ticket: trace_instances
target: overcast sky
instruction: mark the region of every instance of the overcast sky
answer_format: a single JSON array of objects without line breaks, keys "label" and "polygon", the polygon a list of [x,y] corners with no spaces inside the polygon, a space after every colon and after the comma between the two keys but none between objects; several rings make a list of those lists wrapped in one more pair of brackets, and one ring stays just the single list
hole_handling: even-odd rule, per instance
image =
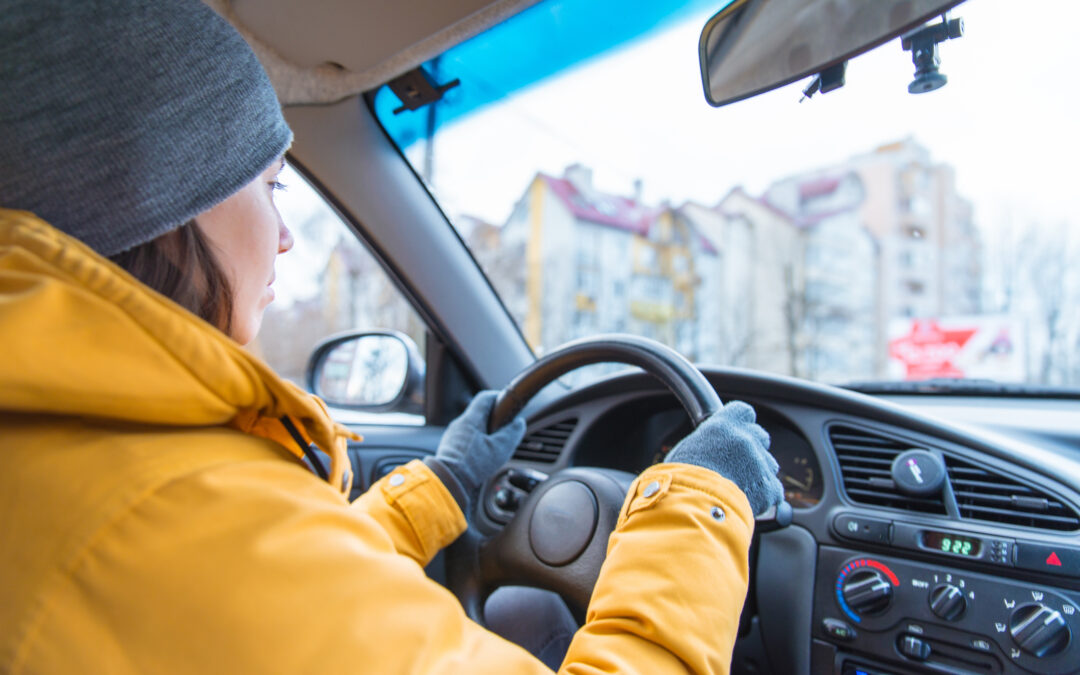
[{"label": "overcast sky", "polygon": [[[969,0],[952,13],[965,19],[966,35],[941,46],[942,71],[950,80],[942,90],[917,96],[906,93],[915,68],[896,40],[850,62],[845,88],[799,104],[801,83],[724,108],[712,109],[703,98],[697,59],[697,40],[706,15],[536,86],[442,131],[436,142],[435,188],[450,214],[467,213],[502,224],[537,169],[558,175],[571,162],[592,166],[598,187],[628,195],[636,178],[643,179],[648,202],[693,200],[711,205],[736,184],[758,195],[775,179],[831,164],[909,135],[930,149],[933,159],[955,166],[961,192],[976,202],[976,219],[984,226],[997,226],[1007,209],[1017,221],[1063,222],[1080,214],[1077,162],[1080,157],[1080,93],[1078,89],[1080,3],[1073,0]],[[419,143],[409,155],[419,157]]]},{"label": "overcast sky", "polygon": [[[1080,3],[1073,0],[970,0],[953,11],[965,19],[966,35],[941,46],[942,70],[950,79],[943,89],[916,97],[905,90],[914,72],[910,57],[895,40],[851,62],[845,88],[798,103],[804,82],[717,110],[704,101],[697,61],[697,40],[708,14],[535,86],[441,131],[436,143],[435,193],[449,215],[470,214],[501,225],[537,170],[559,175],[567,165],[578,161],[592,167],[598,188],[631,195],[635,178],[644,180],[644,197],[649,203],[694,201],[711,205],[737,184],[758,195],[775,179],[836,163],[909,135],[930,149],[933,159],[956,167],[960,192],[975,201],[977,220],[993,243],[994,231],[1010,216],[1018,229],[1030,223],[1080,225],[1080,123],[1080,93],[1078,86]],[[300,231],[296,248],[278,263],[280,305],[316,292],[316,275],[337,235],[304,227],[317,196],[289,171],[290,191],[279,199],[287,224]],[[422,142],[407,153],[420,166]]]}]

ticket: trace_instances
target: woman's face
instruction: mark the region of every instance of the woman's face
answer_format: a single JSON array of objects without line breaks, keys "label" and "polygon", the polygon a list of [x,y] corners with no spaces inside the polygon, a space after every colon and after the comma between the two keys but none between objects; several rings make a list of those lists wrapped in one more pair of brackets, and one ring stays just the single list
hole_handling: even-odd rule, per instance
[{"label": "woman's face", "polygon": [[277,178],[283,166],[283,160],[272,164],[253,181],[225,200],[199,216],[196,220],[224,271],[232,287],[233,301],[230,336],[244,346],[252,341],[259,331],[264,310],[273,299],[274,264],[277,255],[291,249],[293,245],[292,235],[282,221],[273,200],[273,191],[280,186]]}]

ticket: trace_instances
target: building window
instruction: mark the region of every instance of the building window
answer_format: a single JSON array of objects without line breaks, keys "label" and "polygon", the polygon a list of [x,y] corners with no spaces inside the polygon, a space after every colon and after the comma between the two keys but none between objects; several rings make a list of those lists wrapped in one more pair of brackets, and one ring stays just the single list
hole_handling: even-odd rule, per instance
[{"label": "building window", "polygon": [[918,240],[924,239],[926,235],[925,231],[921,226],[910,224],[903,227],[903,234],[908,238]]},{"label": "building window", "polygon": [[925,285],[922,281],[909,279],[902,283],[907,292],[913,295],[922,295],[925,290]]}]

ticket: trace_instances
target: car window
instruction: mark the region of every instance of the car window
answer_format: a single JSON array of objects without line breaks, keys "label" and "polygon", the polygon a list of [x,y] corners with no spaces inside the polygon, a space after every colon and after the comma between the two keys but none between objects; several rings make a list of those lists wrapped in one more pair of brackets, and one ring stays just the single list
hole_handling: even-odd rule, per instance
[{"label": "car window", "polygon": [[[1073,121],[1080,97],[1070,84],[1080,52],[1071,32],[1080,18],[1076,3],[1047,0],[1031,11],[1005,0],[966,1],[951,12],[965,21],[966,34],[940,45],[940,66],[949,83],[938,91],[912,95],[913,59],[897,39],[851,61],[843,88],[804,99],[805,81],[717,110],[705,103],[698,66],[697,36],[718,3],[651,2],[646,12],[630,12],[610,0],[546,0],[424,66],[437,84],[457,82],[436,104],[407,112],[388,86],[374,95],[374,111],[470,247],[535,351],[542,353],[578,336],[627,331],[662,341],[699,363],[738,366],[827,382],[975,379],[1080,387],[1080,314],[1068,310],[1080,300],[1080,280],[1070,261],[1077,251],[1080,198],[1071,184],[1080,145],[1080,127]],[[515,59],[491,60],[489,51],[512,47]],[[608,18],[615,22],[610,32],[593,30]]]},{"label": "car window", "polygon": [[[425,327],[417,314],[354,232],[318,192],[293,168],[287,165],[279,178],[285,187],[275,193],[275,202],[295,241],[293,249],[276,259],[275,301],[266,309],[260,334],[247,348],[264,360],[281,376],[306,389],[306,364],[315,346],[329,336],[346,331],[393,330],[407,335],[418,345],[419,353],[424,354]],[[369,413],[334,408],[331,412],[338,421],[348,423],[423,424],[423,416],[393,412]]]}]

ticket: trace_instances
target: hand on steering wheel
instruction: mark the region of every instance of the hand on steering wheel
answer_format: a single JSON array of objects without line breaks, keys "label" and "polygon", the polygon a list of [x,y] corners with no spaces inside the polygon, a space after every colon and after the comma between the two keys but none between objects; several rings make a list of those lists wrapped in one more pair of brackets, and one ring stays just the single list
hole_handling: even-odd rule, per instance
[{"label": "hand on steering wheel", "polygon": [[766,431],[756,423],[756,414],[750,406],[740,401],[729,403],[706,420],[677,444],[665,458],[665,462],[686,463],[710,469],[735,483],[746,496],[756,516],[784,501],[783,487],[777,476],[779,465],[768,452],[770,439]]},{"label": "hand on steering wheel", "polygon": [[447,486],[454,495],[467,519],[472,520],[483,485],[491,479],[499,468],[506,464],[524,435],[526,426],[524,418],[516,417],[510,423],[491,433],[487,432],[488,421],[497,396],[496,391],[482,391],[475,396],[461,415],[451,422],[441,438],[436,454],[432,457],[427,458],[426,462]]},{"label": "hand on steering wheel", "polygon": [[[518,584],[540,587],[560,593],[578,617],[583,617],[606,554],[607,539],[615,526],[626,492],[636,476],[622,471],[581,467],[560,470],[538,486],[521,504],[514,518],[498,533],[486,540],[472,527],[446,550],[448,583],[471,618],[482,623],[482,605],[488,594],[498,586]],[[498,430],[515,417],[534,394],[565,373],[585,365],[604,362],[620,362],[641,367],[668,387],[686,410],[696,428],[724,408],[714,389],[695,367],[675,351],[655,341],[627,335],[611,335],[575,341],[540,358],[518,376],[497,397],[488,423],[488,431]],[[772,524],[781,526],[790,521],[790,507],[782,501],[772,513]]]}]

